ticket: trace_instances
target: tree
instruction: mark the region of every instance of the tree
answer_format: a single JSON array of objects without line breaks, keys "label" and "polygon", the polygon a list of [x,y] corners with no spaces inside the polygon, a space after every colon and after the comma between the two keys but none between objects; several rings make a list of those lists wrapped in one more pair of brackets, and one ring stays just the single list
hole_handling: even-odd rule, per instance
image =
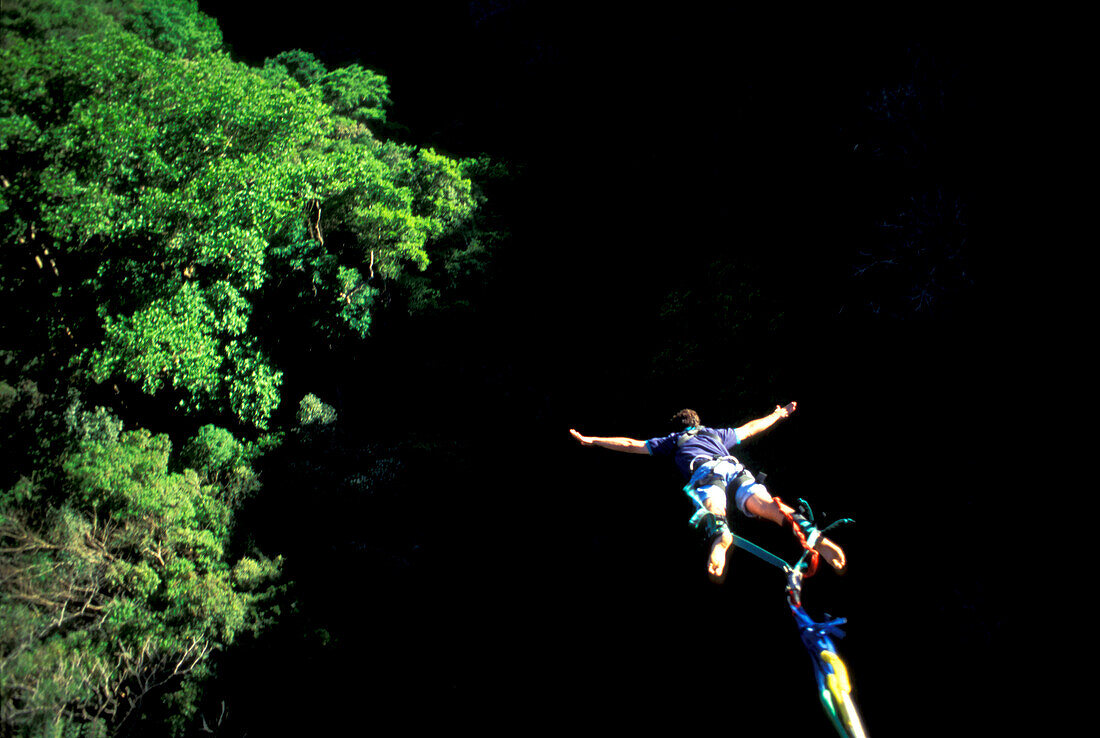
[{"label": "tree", "polygon": [[[210,653],[231,644],[241,632],[263,625],[262,602],[273,594],[280,563],[260,556],[239,556],[234,564],[228,556],[234,506],[256,488],[248,462],[249,450],[222,429],[206,426],[189,442],[185,455],[195,467],[172,472],[171,441],[142,429],[124,432],[120,421],[100,407],[90,412],[72,404],[63,415],[68,432],[56,464],[35,470],[1,493],[0,544],[0,708],[4,725],[30,730],[75,723],[120,724],[149,697],[168,690],[181,723],[195,711],[195,682],[208,674]],[[51,423],[47,402],[38,411],[42,426]],[[7,412],[21,404],[7,403]]]},{"label": "tree", "polygon": [[84,386],[123,381],[149,394],[168,392],[185,412],[231,412],[242,422],[264,429],[278,403],[282,374],[259,339],[254,307],[259,299],[308,311],[315,330],[324,335],[366,336],[379,288],[429,266],[431,245],[468,222],[480,203],[465,163],[427,149],[376,140],[368,125],[383,118],[389,90],[383,77],[357,66],[329,71],[303,52],[279,56],[260,71],[237,63],[215,49],[215,35],[189,34],[205,41],[161,41],[207,25],[181,21],[187,3],[162,3],[161,30],[150,20],[118,24],[104,14],[76,39],[38,27],[36,36],[12,35],[3,51],[0,80],[11,93],[0,108],[3,190],[0,230],[19,248],[4,251],[4,332],[33,338],[33,353],[57,356]]},{"label": "tree", "polygon": [[[269,621],[280,564],[234,539],[234,521],[242,503],[260,489],[253,462],[280,437],[272,417],[281,399],[284,366],[313,342],[363,341],[381,305],[438,306],[462,272],[476,273],[498,235],[484,232],[477,212],[485,199],[470,175],[488,171],[483,160],[459,160],[428,148],[381,140],[371,128],[384,121],[390,92],[385,77],[357,65],[331,70],[303,51],[282,53],[259,70],[237,63],[221,50],[220,30],[191,0],[23,0],[3,5],[0,54],[0,234],[0,457],[0,718],[6,730],[101,733],[140,716],[153,697],[173,704],[173,725],[179,729],[193,712],[213,654]],[[332,423],[334,410],[309,395],[302,422]],[[135,424],[123,397],[152,397],[157,409]],[[288,347],[280,339],[291,325],[305,328]]]}]

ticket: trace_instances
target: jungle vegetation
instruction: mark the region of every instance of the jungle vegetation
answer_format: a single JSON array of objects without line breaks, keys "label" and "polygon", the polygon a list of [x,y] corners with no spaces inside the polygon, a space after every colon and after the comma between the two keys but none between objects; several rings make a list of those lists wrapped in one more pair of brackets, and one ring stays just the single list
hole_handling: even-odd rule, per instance
[{"label": "jungle vegetation", "polygon": [[373,133],[385,120],[390,87],[383,76],[355,64],[330,70],[308,52],[289,50],[255,67],[234,61],[223,48],[219,27],[190,0],[4,0],[0,60],[0,366],[0,717],[6,730],[60,735],[102,735],[139,717],[153,699],[162,701],[177,731],[190,719],[212,655],[276,617],[281,560],[236,542],[235,514],[261,487],[254,465],[294,428],[331,423],[335,412],[310,393],[291,399],[290,421],[279,426],[272,418],[286,398],[276,335],[302,331],[293,351],[360,340],[368,335],[380,307],[395,301],[408,310],[429,309],[447,299],[447,285],[479,268],[494,238],[478,222],[484,160],[451,158],[430,148],[387,140]]}]

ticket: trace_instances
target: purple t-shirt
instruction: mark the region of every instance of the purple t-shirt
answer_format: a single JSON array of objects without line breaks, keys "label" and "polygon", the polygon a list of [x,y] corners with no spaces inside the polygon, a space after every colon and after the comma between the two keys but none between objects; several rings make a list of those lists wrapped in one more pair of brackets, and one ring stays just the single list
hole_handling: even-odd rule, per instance
[{"label": "purple t-shirt", "polygon": [[686,477],[690,479],[692,475],[691,463],[697,458],[702,457],[708,460],[713,457],[729,455],[730,449],[741,441],[733,428],[706,428],[718,435],[724,445],[720,445],[716,439],[702,433],[687,438],[683,444],[678,447],[678,441],[684,432],[675,432],[663,437],[652,438],[646,441],[647,448],[652,456],[674,456],[675,464]]}]

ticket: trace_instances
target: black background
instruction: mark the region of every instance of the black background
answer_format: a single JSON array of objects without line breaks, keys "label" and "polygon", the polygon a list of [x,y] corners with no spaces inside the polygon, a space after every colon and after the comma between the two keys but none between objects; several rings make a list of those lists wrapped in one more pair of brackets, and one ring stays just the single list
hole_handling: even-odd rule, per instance
[{"label": "black background", "polygon": [[[223,730],[260,736],[291,725],[351,724],[364,732],[387,724],[520,731],[559,729],[626,731],[677,720],[685,731],[741,730],[746,735],[830,735],[806,656],[784,604],[781,574],[742,552],[733,553],[724,587],[705,578],[705,548],[685,523],[691,511],[674,470],[653,460],[580,448],[566,431],[645,438],[669,432],[663,421],[682,406],[696,407],[707,424],[737,425],[795,399],[799,412],[744,449],[780,498],[806,497],[826,521],[850,515],[858,524],[837,534],[852,564],[843,578],[825,570],[805,586],[806,610],[849,618],[848,636],[840,643],[870,735],[964,734],[1012,717],[997,699],[1009,674],[1006,626],[1021,578],[1003,534],[1016,503],[987,453],[994,439],[1010,433],[990,399],[1002,382],[997,276],[980,217],[993,175],[983,159],[998,126],[982,118],[984,95],[998,74],[984,34],[948,18],[797,17],[680,3],[664,6],[523,2],[356,4],[319,1],[200,3],[218,21],[235,57],[255,64],[282,50],[303,47],[331,66],[357,62],[387,75],[393,91],[389,119],[408,127],[408,139],[457,156],[485,152],[511,163],[519,174],[496,201],[514,232],[472,310],[417,319],[390,315],[361,353],[288,380],[287,396],[311,390],[338,408],[341,429],[327,448],[342,464],[371,463],[370,443],[406,439],[393,492],[359,500],[268,478],[262,504],[243,518],[265,552],[285,554],[301,609],[292,626],[326,630],[332,642],[303,640],[289,624],[226,655],[215,700],[228,704]],[[871,311],[851,264],[908,194],[939,187],[956,194],[970,208],[970,284],[925,311],[887,315]],[[716,352],[706,368],[672,376],[651,371],[667,296],[735,251],[784,314],[783,329]],[[917,131],[927,148],[917,167],[857,150],[867,136],[869,95],[913,78],[914,58],[927,65],[948,111]],[[760,522],[740,525],[740,533],[788,557],[794,554],[785,535]]]}]

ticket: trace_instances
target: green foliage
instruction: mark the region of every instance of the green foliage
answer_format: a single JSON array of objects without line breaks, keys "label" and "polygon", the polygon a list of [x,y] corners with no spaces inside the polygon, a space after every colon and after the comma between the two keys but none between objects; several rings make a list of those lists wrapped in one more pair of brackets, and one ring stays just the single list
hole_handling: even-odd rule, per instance
[{"label": "green foliage", "polygon": [[271,75],[277,78],[281,74],[288,75],[303,87],[309,87],[322,79],[328,72],[324,65],[313,55],[303,50],[293,50],[280,53],[266,61],[265,68]]},{"label": "green foliage", "polygon": [[8,273],[0,287],[6,310],[0,326],[14,333],[31,333],[51,351],[66,357],[85,383],[126,382],[152,395],[171,392],[184,412],[231,412],[244,422],[264,429],[278,404],[282,374],[262,342],[254,308],[258,301],[304,310],[320,337],[365,337],[382,283],[428,268],[434,243],[443,244],[443,258],[454,248],[445,239],[470,220],[481,203],[463,163],[429,149],[378,141],[367,125],[384,120],[390,91],[384,77],[356,65],[330,70],[304,51],[281,53],[259,71],[233,61],[219,50],[217,25],[197,12],[193,0],[157,0],[90,4],[63,23],[71,4],[61,1],[27,4],[6,13],[7,36],[0,57],[0,83],[9,93],[0,104],[0,173],[4,178],[0,233],[15,246],[1,257]]},{"label": "green foliage", "polygon": [[94,442],[104,444],[110,444],[117,441],[123,426],[122,422],[105,408],[100,405],[92,411],[81,410],[80,402],[74,402],[69,408],[65,415],[66,424],[71,434],[81,442]]},{"label": "green foliage", "polygon": [[[179,732],[194,715],[212,654],[271,622],[282,563],[234,543],[234,515],[260,487],[253,464],[285,434],[275,431],[249,443],[224,427],[266,431],[276,418],[285,368],[316,343],[361,342],[386,303],[417,308],[442,304],[461,279],[478,275],[497,236],[483,234],[480,162],[457,160],[431,149],[380,140],[371,128],[385,121],[390,92],[386,78],[357,64],[332,70],[304,51],[281,53],[258,70],[236,62],[221,50],[221,31],[190,0],[5,0],[0,15],[0,252],[0,475],[0,725],[31,735],[103,735],[159,699]],[[123,423],[117,412],[141,393],[199,430],[174,452],[169,436]],[[321,439],[315,428],[334,424],[336,410],[309,394],[299,406],[302,439]],[[365,489],[372,481],[358,471],[353,484]],[[152,412],[156,428],[174,426]],[[283,333],[301,327],[288,345]]]},{"label": "green foliage", "polygon": [[4,26],[13,36],[25,38],[57,38],[74,39],[83,35],[100,33],[116,23],[160,51],[183,57],[191,57],[210,53],[220,48],[222,41],[220,30],[214,20],[198,12],[196,0],[6,0],[0,13]]},{"label": "green foliage", "polygon": [[184,464],[197,472],[204,484],[220,485],[222,497],[235,507],[259,489],[259,482],[250,464],[260,454],[253,446],[239,441],[227,430],[210,424],[202,427],[183,449],[182,457]]},{"label": "green foliage", "polygon": [[299,49],[280,53],[265,63],[265,72],[276,81],[282,75],[288,76],[304,88],[314,87],[321,92],[322,99],[336,115],[363,123],[385,120],[385,106],[390,103],[388,81],[382,76],[356,64],[330,71],[310,53]]},{"label": "green foliage", "polygon": [[335,409],[324,403],[316,396],[311,393],[304,396],[300,402],[297,418],[300,425],[307,426],[315,424],[322,425],[328,425],[335,421],[336,415]]},{"label": "green foliage", "polygon": [[104,2],[85,2],[81,0],[5,0],[0,12],[5,34],[0,37],[4,46],[15,38],[76,38],[82,35],[98,32],[111,23],[111,18],[103,13]]},{"label": "green foliage", "polygon": [[357,65],[351,65],[331,72],[319,80],[323,93],[323,100],[332,107],[335,114],[365,123],[385,120],[385,107],[389,102],[389,87],[385,77]]},{"label": "green foliage", "polygon": [[184,449],[183,456],[187,465],[209,478],[236,468],[239,465],[248,463],[249,455],[245,445],[240,442],[227,430],[211,425],[207,425],[202,427]]},{"label": "green foliage", "polygon": [[133,32],[156,49],[177,56],[188,58],[208,54],[220,48],[222,43],[221,32],[214,20],[198,12],[198,6],[196,0],[143,0],[135,4],[136,14],[121,17],[123,27]]},{"label": "green foliage", "polygon": [[[415,273],[407,272],[401,276],[401,282],[408,291],[410,308],[417,311],[462,307],[467,306],[471,288],[484,282],[490,257],[510,235],[509,228],[497,214],[487,209],[477,209],[462,219],[442,240],[445,245],[440,254],[424,271]],[[461,161],[462,173],[475,184],[472,195],[477,203],[484,203],[487,199],[486,192],[509,186],[513,173],[502,164],[487,157],[480,157]]]},{"label": "green foliage", "polygon": [[29,368],[16,365],[6,365],[0,360],[0,516],[4,515],[8,502],[33,503],[40,500],[50,476],[49,465],[65,443],[58,441],[58,436],[67,434],[66,425],[56,410],[58,403],[47,393],[43,392],[33,377],[25,374]]},{"label": "green foliage", "polygon": [[271,595],[282,564],[253,555],[230,562],[227,553],[232,526],[232,485],[249,476],[247,448],[222,429],[206,426],[188,443],[186,457],[200,468],[170,472],[171,445],[167,437],[142,430],[117,433],[99,409],[81,413],[73,449],[60,460],[58,482],[69,491],[68,501],[37,523],[17,496],[9,495],[0,527],[0,598],[0,672],[3,676],[0,698],[5,725],[29,730],[94,718],[88,729],[107,721],[116,724],[145,699],[168,687],[181,717],[193,713],[198,683],[207,673],[210,654],[267,622],[261,606]]}]

